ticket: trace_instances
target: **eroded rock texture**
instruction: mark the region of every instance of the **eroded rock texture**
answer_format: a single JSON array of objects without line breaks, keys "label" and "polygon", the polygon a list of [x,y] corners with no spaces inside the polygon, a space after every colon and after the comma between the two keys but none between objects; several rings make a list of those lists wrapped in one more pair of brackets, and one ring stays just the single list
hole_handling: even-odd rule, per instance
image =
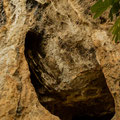
[{"label": "eroded rock texture", "polygon": [[114,104],[113,99],[108,89],[105,81],[104,74],[97,58],[96,53],[96,48],[93,43],[92,35],[96,29],[105,29],[102,24],[106,21],[105,18],[101,18],[96,21],[92,20],[91,14],[89,9],[90,7],[87,1],[72,1],[63,0],[59,1],[52,1],[45,4],[44,5],[45,8],[44,11],[38,11],[39,13],[37,20],[36,26],[27,33],[26,40],[26,57],[30,66],[31,71],[35,74],[33,81],[35,81],[35,76],[40,83],[38,87],[37,84],[39,83],[34,83],[37,87],[36,89],[41,103],[54,114],[58,115],[63,119],[70,119],[77,114],[77,115],[81,115],[100,116],[111,113],[114,113]]},{"label": "eroded rock texture", "polygon": [[[43,105],[52,113],[59,116],[63,120],[71,120],[75,116],[87,115],[92,116],[101,116],[109,114],[114,114],[114,100],[115,102],[115,113],[114,120],[120,120],[120,95],[119,64],[120,58],[119,53],[120,45],[111,42],[111,37],[107,32],[110,25],[110,22],[105,19],[106,15],[101,17],[95,21],[92,18],[90,7],[94,2],[94,0],[2,0],[0,3],[0,71],[0,109],[0,120],[59,120],[59,118],[52,115],[41,105]],[[30,74],[29,69],[31,72],[31,76],[32,82],[30,79]]]},{"label": "eroded rock texture", "polygon": [[35,10],[34,8],[32,12],[27,12],[26,7],[26,1],[24,0],[2,0],[4,1],[0,1],[0,31],[0,120],[59,120],[58,118],[50,114],[39,102],[34,89],[31,83],[30,79],[30,75],[27,63],[25,59],[24,52],[24,45],[25,37],[27,32],[32,26],[34,22],[34,14]]},{"label": "eroded rock texture", "polygon": [[106,85],[105,79],[101,68],[96,59],[96,54],[95,56],[96,51],[94,46],[92,42],[92,27],[88,21],[84,17],[80,11],[76,12],[74,7],[81,7],[76,4],[66,0],[57,2],[59,1],[44,4],[46,8],[42,11],[39,12],[40,19],[38,19],[35,28],[28,32],[26,38],[26,57],[30,66],[31,70],[36,76],[39,81],[42,85],[39,85],[37,89],[38,96],[41,103],[54,114],[58,115],[61,119],[65,120],[70,119],[77,114],[77,115],[81,115],[100,116],[111,113],[114,113],[114,105],[112,97]]}]

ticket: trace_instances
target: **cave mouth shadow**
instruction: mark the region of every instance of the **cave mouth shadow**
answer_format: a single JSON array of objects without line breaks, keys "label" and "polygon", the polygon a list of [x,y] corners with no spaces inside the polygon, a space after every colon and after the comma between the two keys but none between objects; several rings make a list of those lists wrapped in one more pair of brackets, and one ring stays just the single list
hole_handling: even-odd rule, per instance
[{"label": "cave mouth shadow", "polygon": [[[31,60],[34,58],[36,59],[37,58],[36,55],[38,51],[42,54],[43,57],[45,55],[43,54],[42,53],[41,47],[39,50],[39,44],[41,44],[43,38],[42,37],[43,32],[41,32],[41,34],[36,33],[32,31],[28,31],[26,35],[25,42],[25,48],[24,52],[26,60],[27,61],[30,73],[31,82],[35,90],[38,97],[39,97],[39,88],[43,86],[40,82],[36,76],[38,75],[34,73],[36,72],[32,70],[35,69],[29,64],[33,64],[35,63]],[[40,74],[39,76],[41,76]]]},{"label": "cave mouth shadow", "polygon": [[72,120],[111,120],[111,118],[115,115],[113,114],[106,114],[108,115],[104,115],[99,117],[85,116],[79,116],[77,115],[72,117]]},{"label": "cave mouth shadow", "polygon": [[[24,53],[29,66],[31,82],[34,87],[35,90],[39,100],[40,95],[39,92],[39,88],[41,87],[45,87],[42,84],[42,83],[40,83],[40,78],[39,81],[35,74],[35,71],[31,70],[34,68],[29,64],[31,64],[32,60],[31,62],[30,58],[31,60],[30,55],[32,55],[34,59],[35,57],[36,59],[36,51],[39,51],[42,57],[45,57],[45,55],[42,51],[42,47],[41,49],[39,45],[41,44],[41,43],[43,39],[42,36],[44,34],[43,32],[39,33],[36,33],[32,31],[28,31],[27,35],[26,33],[25,45],[25,49]],[[71,114],[73,115],[72,116],[70,119],[61,119],[62,120],[110,120],[114,115],[114,113],[112,113],[98,117],[99,116],[90,117],[92,116],[81,116],[81,113],[79,116],[79,113],[75,114],[72,114],[73,113],[70,111],[75,111],[73,110],[66,109],[69,111],[69,112],[65,114],[67,115]],[[59,115],[59,114],[52,112],[53,111],[52,109],[53,107],[52,107],[48,109],[47,108],[45,104],[43,103],[41,103],[45,108],[53,114],[59,116],[61,118],[63,118],[60,116],[64,115],[64,113],[65,111],[64,110],[65,109],[61,107],[62,109],[59,109],[56,110],[60,110],[57,112],[61,112],[61,110],[63,109],[63,110],[64,112]],[[51,103],[47,103],[50,104],[51,107]],[[31,51],[32,53],[32,54],[30,53]],[[39,76],[41,76],[40,73]],[[54,107],[55,110],[56,108]],[[42,82],[42,79],[41,81]]]}]

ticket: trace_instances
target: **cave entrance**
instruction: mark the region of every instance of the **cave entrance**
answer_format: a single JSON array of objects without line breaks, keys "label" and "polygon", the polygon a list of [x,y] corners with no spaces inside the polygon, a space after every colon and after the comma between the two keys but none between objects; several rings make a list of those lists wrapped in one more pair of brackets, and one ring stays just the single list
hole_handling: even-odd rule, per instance
[{"label": "cave entrance", "polygon": [[[44,49],[41,45],[44,39],[43,37],[44,33],[45,32],[37,33],[33,31],[29,31],[26,36],[25,43],[25,56],[29,66],[29,68],[31,75],[31,83],[32,83],[34,87],[39,100],[41,104],[53,114],[58,116],[62,119],[60,120],[111,120],[114,114],[114,109],[112,112],[108,112],[108,113],[101,116],[99,116],[95,114],[91,116],[85,115],[85,111],[90,111],[94,113],[96,111],[92,111],[92,109],[87,109],[86,106],[82,105],[82,106],[77,105],[74,107],[69,107],[62,105],[60,101],[48,102],[42,101],[43,99],[48,98],[48,96],[56,97],[56,101],[57,100],[61,97],[55,93],[50,93],[48,89],[46,89],[42,81],[41,77],[41,73],[38,69],[38,67],[40,68],[39,69],[43,67],[38,57],[38,52],[41,56],[41,58],[45,58],[46,53],[45,55]],[[83,112],[82,111],[81,113],[82,109],[84,109]],[[110,103],[113,104],[113,103],[114,102]],[[101,111],[103,112],[102,109]],[[39,65],[38,64],[39,62]],[[99,100],[98,101],[99,103]]]},{"label": "cave entrance", "polygon": [[111,120],[111,118],[112,118],[114,114],[106,114],[108,115],[100,116],[101,117],[93,116],[95,117],[87,116],[77,116],[79,115],[73,116],[72,120]]}]

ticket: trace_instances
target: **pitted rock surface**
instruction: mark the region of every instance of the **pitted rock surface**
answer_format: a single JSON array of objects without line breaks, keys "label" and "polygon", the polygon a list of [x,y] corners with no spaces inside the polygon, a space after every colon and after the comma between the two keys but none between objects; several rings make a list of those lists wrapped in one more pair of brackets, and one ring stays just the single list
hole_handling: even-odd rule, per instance
[{"label": "pitted rock surface", "polygon": [[[111,40],[111,35],[108,34],[108,30],[112,23],[106,20],[107,13],[96,20],[93,20],[90,7],[96,0],[23,0],[1,0],[0,3],[0,120],[60,120],[55,115],[59,116],[63,120],[71,120],[73,116],[78,115],[102,116],[108,114],[114,114],[114,101],[115,103],[115,115],[112,120],[120,120],[120,84],[119,65],[120,57],[119,53],[120,49],[120,44],[114,44]],[[31,80],[30,77],[30,71],[31,73]],[[42,105],[46,107],[45,109]]]},{"label": "pitted rock surface", "polygon": [[[59,120],[59,118],[54,116],[43,107],[38,100],[37,96],[33,87],[30,80],[30,74],[26,60],[24,54],[24,47],[25,37],[28,30],[33,26],[35,21],[34,16],[35,9],[34,8],[32,12],[27,12],[26,7],[26,1],[24,0],[2,0],[4,1],[0,1],[0,51],[0,120]],[[4,22],[4,19],[6,19],[6,22]]]},{"label": "pitted rock surface", "polygon": [[[36,90],[40,101],[44,106],[54,114],[60,116],[61,119],[66,120],[69,115],[69,120],[76,114],[83,115],[88,115],[93,116],[95,115],[100,116],[111,113],[114,113],[114,102],[112,97],[106,84],[106,80],[105,79],[104,74],[97,58],[96,57],[96,47],[93,43],[92,35],[96,29],[104,29],[101,23],[101,19],[94,21],[91,15],[90,11],[90,7],[86,1],[82,1],[62,0],[60,1],[52,1],[44,4],[44,10],[36,11],[40,14],[37,17],[37,21],[36,26],[27,33],[26,38],[25,51],[26,57],[30,67],[31,71],[34,75],[32,79],[34,83],[36,80],[35,86],[37,86]],[[93,3],[91,0],[91,6]]]}]

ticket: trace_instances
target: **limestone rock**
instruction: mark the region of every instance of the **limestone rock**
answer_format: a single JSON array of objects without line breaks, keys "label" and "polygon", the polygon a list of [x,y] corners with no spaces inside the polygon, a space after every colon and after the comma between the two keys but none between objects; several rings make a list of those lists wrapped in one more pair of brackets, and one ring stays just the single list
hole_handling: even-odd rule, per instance
[{"label": "limestone rock", "polygon": [[30,30],[27,34],[26,38],[25,51],[27,60],[29,64],[31,71],[35,76],[32,77],[32,80],[38,94],[40,102],[48,109],[54,114],[59,116],[64,120],[68,119],[71,120],[73,116],[78,115],[100,116],[105,115],[110,113],[114,113],[114,102],[106,84],[106,80],[104,76],[104,72],[102,69],[100,62],[96,53],[96,45],[101,46],[99,45],[104,44],[104,35],[101,42],[92,37],[96,29],[97,30],[104,29],[103,24],[104,23],[101,18],[96,21],[94,21],[91,15],[90,10],[90,4],[93,4],[92,0],[88,5],[87,1],[73,0],[61,0],[59,1],[52,1],[44,4],[45,9],[41,11],[38,10],[39,15],[37,18],[35,27]]},{"label": "limestone rock", "polygon": [[0,1],[0,120],[58,120],[60,119],[50,114],[39,102],[37,96],[33,87],[30,80],[30,71],[29,73],[28,65],[25,59],[24,52],[24,47],[25,37],[27,32],[32,26],[34,22],[33,14],[32,11],[28,13],[27,14],[26,5],[26,1],[24,0],[4,0]]},{"label": "limestone rock", "polygon": [[[104,73],[106,80],[108,86],[114,98],[115,104],[115,108],[116,112],[115,117],[111,120],[119,120],[120,118],[120,76],[118,70],[119,72],[120,66],[119,64],[120,60],[120,52],[119,54],[120,48],[120,44],[116,44],[112,42],[110,38],[108,36],[106,32],[104,31],[98,30],[100,31],[95,31],[95,33],[93,35],[93,44],[95,40],[96,41],[100,41],[98,42],[102,45],[99,46],[96,46],[96,55],[100,65],[101,65],[103,73]],[[101,35],[102,33],[102,37]]]},{"label": "limestone rock", "polygon": [[[0,120],[59,120],[59,118],[53,115],[57,115],[64,120],[71,120],[74,116],[78,115],[101,116],[114,113],[114,101],[115,103],[115,113],[114,120],[120,120],[120,82],[119,77],[120,45],[111,42],[111,37],[107,32],[111,24],[110,22],[106,20],[106,14],[98,19],[97,20],[93,20],[90,10],[90,6],[94,3],[95,0],[1,0],[0,3]],[[43,104],[48,110],[44,109]],[[30,77],[30,71],[31,73],[31,80]]]}]

